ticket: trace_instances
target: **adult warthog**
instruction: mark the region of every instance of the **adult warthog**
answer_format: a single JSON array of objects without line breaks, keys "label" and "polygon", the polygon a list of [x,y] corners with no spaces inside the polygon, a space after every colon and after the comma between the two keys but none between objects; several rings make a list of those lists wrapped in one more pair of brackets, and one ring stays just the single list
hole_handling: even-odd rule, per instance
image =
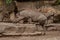
[{"label": "adult warthog", "polygon": [[19,15],[24,17],[25,18],[31,19],[32,22],[38,22],[39,24],[40,25],[41,25],[44,30],[44,34],[46,30],[46,29],[44,25],[48,23],[45,22],[47,21],[47,17],[41,13],[35,10],[27,9],[29,10],[26,9],[24,10],[17,14],[19,14]]}]

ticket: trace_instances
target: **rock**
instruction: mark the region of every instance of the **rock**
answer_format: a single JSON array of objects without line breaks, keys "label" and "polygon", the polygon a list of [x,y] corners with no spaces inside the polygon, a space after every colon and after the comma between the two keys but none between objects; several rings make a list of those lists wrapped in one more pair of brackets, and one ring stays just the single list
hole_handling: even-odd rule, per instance
[{"label": "rock", "polygon": [[55,27],[50,27],[46,30],[50,31],[57,30],[57,28]]},{"label": "rock", "polygon": [[7,27],[4,29],[4,33],[16,33],[17,29],[18,28],[14,27],[10,26],[11,27]]},{"label": "rock", "polygon": [[33,35],[42,34],[42,32],[40,31],[37,32],[35,24],[22,24],[16,23],[18,24],[8,23],[0,23],[0,34],[3,35]]},{"label": "rock", "polygon": [[21,24],[17,23],[19,24],[7,23],[0,23],[0,34],[3,35],[34,35],[41,34],[40,30],[38,34],[36,31],[36,27],[35,24]]},{"label": "rock", "polygon": [[60,30],[60,24],[58,23],[52,23],[54,24],[49,24],[45,25],[48,29],[49,30]]},{"label": "rock", "polygon": [[25,27],[25,32],[28,33],[34,33],[36,30],[36,26],[33,24],[26,24]]},{"label": "rock", "polygon": [[28,36],[40,35],[43,33],[41,32],[37,32],[33,33],[26,33],[20,34],[24,36],[25,35],[26,36],[30,35]]},{"label": "rock", "polygon": [[25,31],[25,27],[23,26],[19,27],[18,26],[16,33],[24,33]]}]

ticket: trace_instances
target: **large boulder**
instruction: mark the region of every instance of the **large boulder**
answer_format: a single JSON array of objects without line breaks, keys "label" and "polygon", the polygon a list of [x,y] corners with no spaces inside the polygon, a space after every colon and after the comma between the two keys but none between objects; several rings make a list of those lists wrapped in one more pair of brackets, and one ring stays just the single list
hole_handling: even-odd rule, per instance
[{"label": "large boulder", "polygon": [[1,37],[3,35],[31,35],[42,34],[41,31],[37,32],[35,24],[22,24],[16,23],[18,24],[8,23],[0,23],[0,33]]}]

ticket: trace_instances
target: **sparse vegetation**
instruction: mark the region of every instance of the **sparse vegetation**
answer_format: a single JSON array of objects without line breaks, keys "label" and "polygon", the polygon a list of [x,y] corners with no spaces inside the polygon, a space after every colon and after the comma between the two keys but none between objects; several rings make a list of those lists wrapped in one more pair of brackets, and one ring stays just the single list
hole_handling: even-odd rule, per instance
[{"label": "sparse vegetation", "polygon": [[56,4],[60,4],[60,0],[57,0],[56,3]]},{"label": "sparse vegetation", "polygon": [[6,0],[6,4],[8,5],[12,3],[12,0]]}]

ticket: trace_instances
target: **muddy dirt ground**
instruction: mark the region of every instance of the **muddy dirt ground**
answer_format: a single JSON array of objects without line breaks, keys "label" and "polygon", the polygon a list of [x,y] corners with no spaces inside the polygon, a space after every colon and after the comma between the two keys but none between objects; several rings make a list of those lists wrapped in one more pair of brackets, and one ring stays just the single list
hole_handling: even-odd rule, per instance
[{"label": "muddy dirt ground", "polygon": [[60,31],[48,31],[50,32],[46,32],[46,35],[42,35],[30,36],[6,36],[0,37],[0,40],[60,40]]}]

